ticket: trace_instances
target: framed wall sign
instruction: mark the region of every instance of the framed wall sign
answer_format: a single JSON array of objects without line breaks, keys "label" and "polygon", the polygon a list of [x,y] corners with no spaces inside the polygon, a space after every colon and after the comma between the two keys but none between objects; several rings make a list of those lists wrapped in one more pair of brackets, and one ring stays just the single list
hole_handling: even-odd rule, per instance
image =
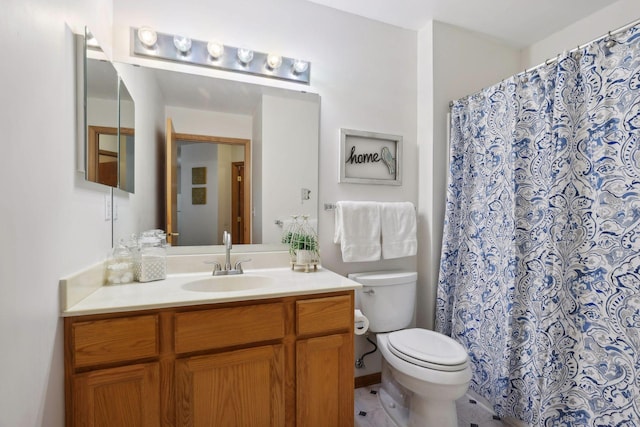
[{"label": "framed wall sign", "polygon": [[402,136],[392,135],[348,129],[342,128],[340,132],[340,169],[339,183],[377,184],[394,185],[401,185]]}]

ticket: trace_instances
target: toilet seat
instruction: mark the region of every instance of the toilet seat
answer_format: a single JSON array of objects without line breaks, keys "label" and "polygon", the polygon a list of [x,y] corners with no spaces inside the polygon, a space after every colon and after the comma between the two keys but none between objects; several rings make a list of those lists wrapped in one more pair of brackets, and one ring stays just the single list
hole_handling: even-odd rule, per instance
[{"label": "toilet seat", "polygon": [[406,361],[425,368],[441,371],[459,371],[465,369],[468,364],[468,355],[464,348],[458,343],[449,337],[439,333],[424,329],[416,328],[393,332],[388,335],[388,348],[394,355]]}]

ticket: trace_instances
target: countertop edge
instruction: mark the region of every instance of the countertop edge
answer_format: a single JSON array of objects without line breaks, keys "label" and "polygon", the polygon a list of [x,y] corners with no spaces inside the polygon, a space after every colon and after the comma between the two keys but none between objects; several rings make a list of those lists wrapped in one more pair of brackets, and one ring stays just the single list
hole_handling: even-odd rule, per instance
[{"label": "countertop edge", "polygon": [[284,291],[280,293],[244,296],[240,295],[225,298],[207,299],[187,301],[180,301],[164,303],[131,306],[113,307],[106,307],[102,309],[90,309],[73,311],[69,310],[61,313],[60,318],[87,316],[105,314],[112,314],[153,310],[157,310],[170,308],[191,307],[203,305],[211,305],[245,301],[248,302],[299,296],[332,293],[355,290],[361,287],[360,285],[352,287],[342,287],[318,289],[313,289],[301,291]]},{"label": "countertop edge", "polygon": [[[143,311],[157,309],[219,304],[224,303],[284,298],[284,297],[350,291],[361,288],[359,283],[320,266],[318,271],[305,273],[282,267],[247,270],[246,274],[270,275],[277,281],[277,285],[262,288],[219,292],[197,292],[185,289],[184,285],[192,281],[212,276],[207,273],[199,272],[174,274],[161,281],[120,285],[107,285],[101,286],[76,303],[65,307],[60,314],[61,318],[105,314]],[[64,285],[63,279],[60,286]],[[61,293],[65,291],[61,287]]]}]

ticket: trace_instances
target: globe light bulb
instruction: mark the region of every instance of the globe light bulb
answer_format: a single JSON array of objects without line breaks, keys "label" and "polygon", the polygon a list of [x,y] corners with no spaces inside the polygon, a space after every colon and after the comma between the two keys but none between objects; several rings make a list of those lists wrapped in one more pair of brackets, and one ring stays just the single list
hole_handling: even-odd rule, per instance
[{"label": "globe light bulb", "polygon": [[137,30],[137,34],[138,38],[142,44],[148,48],[152,47],[156,44],[157,40],[157,35],[156,31],[149,27],[142,27]]},{"label": "globe light bulb", "polygon": [[271,70],[275,70],[279,68],[281,66],[282,62],[282,58],[280,55],[274,54],[269,54],[267,57],[267,65]]},{"label": "globe light bulb", "polygon": [[254,55],[253,51],[249,49],[239,48],[237,51],[237,56],[240,62],[245,65],[252,61]]},{"label": "globe light bulb", "polygon": [[299,60],[294,60],[293,65],[293,69],[294,73],[299,74],[303,73],[308,69],[309,63],[305,61]]},{"label": "globe light bulb", "polygon": [[188,52],[190,50],[192,43],[191,39],[187,37],[179,36],[174,36],[173,41],[175,48],[184,54]]},{"label": "globe light bulb", "polygon": [[214,59],[218,59],[223,55],[224,51],[224,46],[222,43],[215,41],[210,41],[207,45],[207,50],[210,56]]}]

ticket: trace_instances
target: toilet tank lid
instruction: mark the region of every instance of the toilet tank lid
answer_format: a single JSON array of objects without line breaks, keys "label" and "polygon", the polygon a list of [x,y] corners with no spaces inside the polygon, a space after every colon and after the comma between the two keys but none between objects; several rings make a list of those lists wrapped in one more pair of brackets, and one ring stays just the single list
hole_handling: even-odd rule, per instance
[{"label": "toilet tank lid", "polygon": [[403,284],[415,282],[417,279],[417,272],[405,271],[378,271],[374,272],[353,273],[348,275],[348,278],[367,286],[382,286]]}]

